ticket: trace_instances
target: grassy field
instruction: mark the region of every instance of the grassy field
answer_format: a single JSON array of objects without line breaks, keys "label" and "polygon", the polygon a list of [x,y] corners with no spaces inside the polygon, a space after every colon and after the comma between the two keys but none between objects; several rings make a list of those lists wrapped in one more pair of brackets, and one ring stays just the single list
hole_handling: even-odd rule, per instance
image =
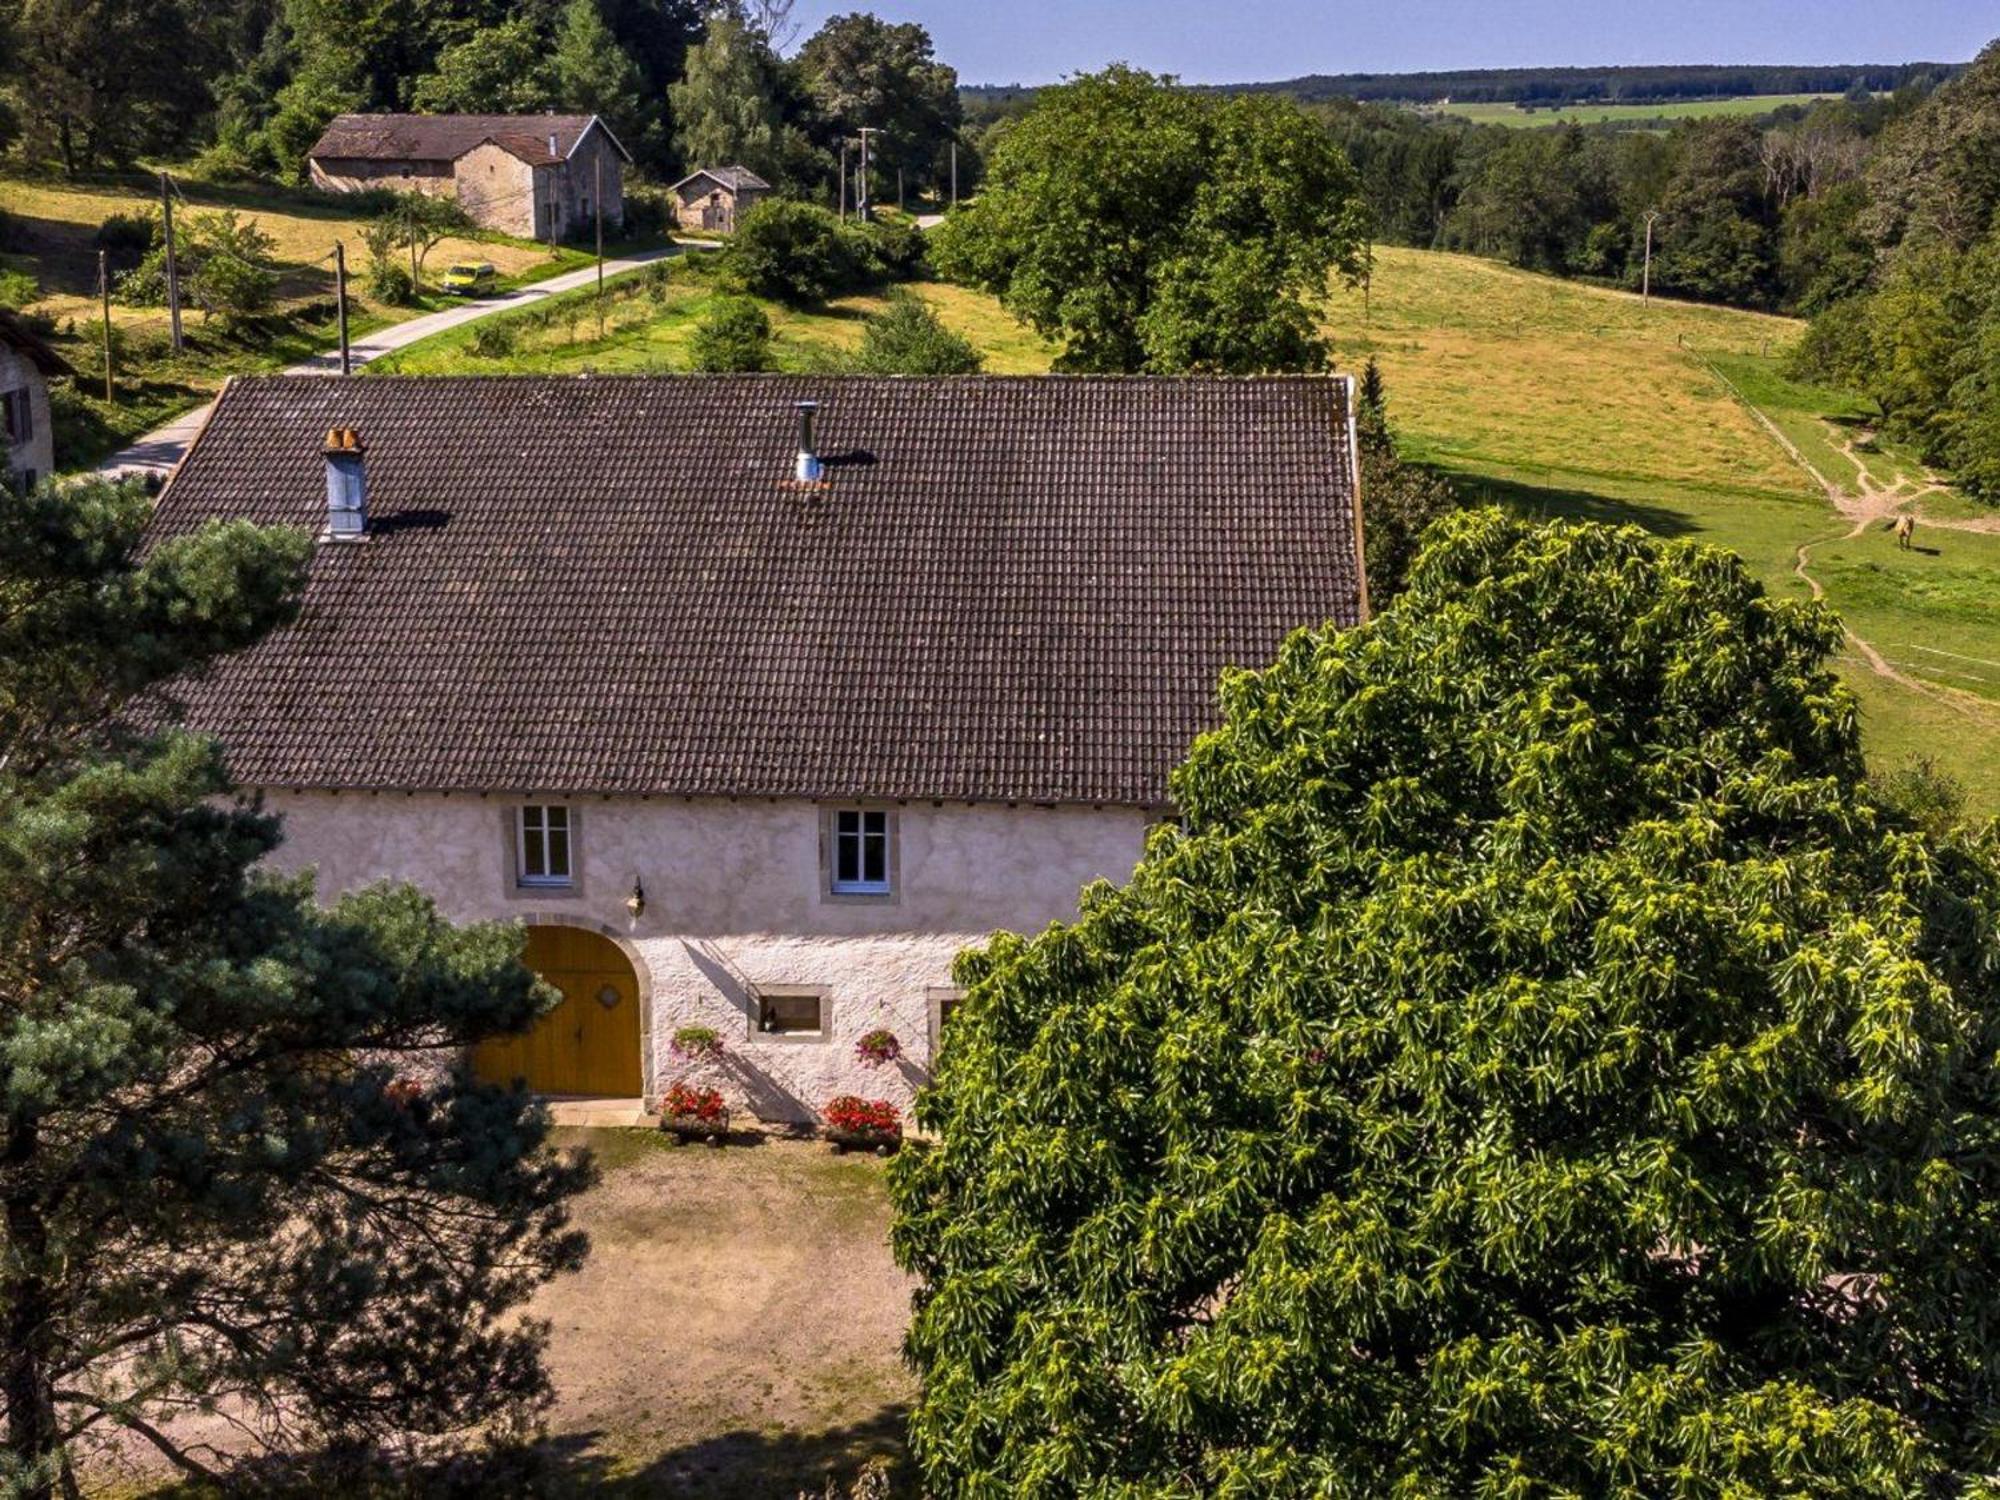
[{"label": "grassy field", "polygon": [[[720,297],[708,280],[691,267],[675,267],[662,286],[641,276],[619,285],[608,294],[603,333],[600,337],[593,289],[553,297],[537,307],[427,339],[371,365],[370,373],[639,373],[689,369],[688,342],[697,323]],[[1048,346],[1004,313],[989,296],[941,283],[918,283],[912,288],[953,328],[983,350],[990,373],[1012,374],[1046,372],[1053,354]],[[860,341],[864,317],[884,304],[879,295],[839,298],[821,309],[801,311],[764,303],[773,327],[775,361],[780,370],[813,370]]]},{"label": "grassy field", "polygon": [[[1785,381],[1779,366],[1799,326],[1784,319],[1658,300],[1552,280],[1469,257],[1381,248],[1366,310],[1359,291],[1335,297],[1329,325],[1345,367],[1376,357],[1385,373],[1392,416],[1412,451],[1457,473],[1479,492],[1526,513],[1597,517],[1725,545],[1741,554],[1776,594],[1807,598],[1810,588],[1795,572],[1801,546],[1810,549],[1811,570],[1851,628],[1879,649],[1900,678],[1882,677],[1856,651],[1843,671],[1860,698],[1871,757],[1880,766],[1934,753],[1963,781],[1978,810],[2000,814],[2000,535],[1922,528],[1917,549],[1901,552],[1879,526],[1850,537],[1853,525],[1748,408],[1762,410],[1815,468],[1835,483],[1915,496],[1921,466],[1868,431],[1866,412],[1850,398]],[[1974,509],[1955,497],[1935,493],[1920,500],[1922,512],[1943,522]]]},{"label": "grassy field", "polygon": [[1510,103],[1457,103],[1426,107],[1424,112],[1448,114],[1482,124],[1497,124],[1521,128],[1543,128],[1563,123],[1590,124],[1663,125],[1684,119],[1720,116],[1739,117],[1761,117],[1789,105],[1803,106],[1834,95],[1800,93],[1642,104],[1594,104],[1527,110]]},{"label": "grassy field", "polygon": [[[84,183],[0,176],[0,201],[9,234],[0,267],[33,277],[39,294],[25,310],[51,320],[57,347],[79,371],[78,391],[85,397],[60,431],[63,467],[84,467],[136,436],[208,398],[228,375],[281,368],[333,344],[334,241],[347,245],[353,335],[441,306],[434,296],[407,307],[380,303],[366,294],[360,220],[335,198],[181,180],[176,215],[233,207],[275,240],[272,264],[280,270],[278,307],[255,326],[227,336],[191,308],[183,318],[189,348],[178,358],[170,352],[166,309],[112,306],[117,400],[102,401],[102,354],[95,234],[107,217],[156,208],[157,184],[141,177]],[[494,236],[445,240],[426,259],[427,275],[434,278],[455,257],[492,260],[505,286],[520,285],[586,263],[583,254]]]}]

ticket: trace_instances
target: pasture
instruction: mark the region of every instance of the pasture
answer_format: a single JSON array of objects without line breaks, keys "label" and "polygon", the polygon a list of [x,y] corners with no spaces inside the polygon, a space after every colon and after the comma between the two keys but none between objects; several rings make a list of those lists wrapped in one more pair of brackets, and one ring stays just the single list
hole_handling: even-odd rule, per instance
[{"label": "pasture", "polygon": [[[1785,381],[1781,360],[1801,326],[1787,319],[1655,299],[1555,280],[1471,257],[1381,247],[1369,293],[1343,288],[1333,297],[1327,322],[1345,368],[1376,357],[1386,377],[1391,416],[1410,451],[1457,474],[1471,490],[1527,513],[1595,517],[1732,547],[1780,597],[1810,598],[1816,581],[1856,637],[1841,666],[1860,701],[1870,757],[1879,768],[1934,754],[1963,782],[1977,811],[2000,814],[2000,615],[1990,604],[2000,579],[2000,519],[1937,488],[1908,455],[1878,442],[1852,398]],[[1883,525],[1897,505],[1912,505],[1921,518],[1917,547],[1900,551]]]},{"label": "pasture", "polygon": [[1479,124],[1497,124],[1517,128],[1546,128],[1557,124],[1647,126],[1663,127],[1684,119],[1719,117],[1757,118],[1787,106],[1803,107],[1838,95],[1795,93],[1633,104],[1597,103],[1526,109],[1511,103],[1451,103],[1421,107],[1423,113],[1452,115]]}]

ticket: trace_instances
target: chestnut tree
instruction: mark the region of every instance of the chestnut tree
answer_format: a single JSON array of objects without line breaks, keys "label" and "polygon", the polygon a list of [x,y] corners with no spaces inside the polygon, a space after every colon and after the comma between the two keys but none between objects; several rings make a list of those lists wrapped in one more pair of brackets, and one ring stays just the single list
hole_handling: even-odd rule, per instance
[{"label": "chestnut tree", "polygon": [[1225,678],[1222,720],[1171,779],[1180,821],[1156,830],[1129,885],[1092,887],[1075,922],[996,940],[960,960],[967,997],[916,1112],[938,1141],[896,1164],[894,1250],[919,1283],[907,1349],[922,1379],[911,1446],[933,1493],[969,1496],[1894,1496],[1975,1493],[2000,1462],[2000,846],[1993,832],[1922,831],[1878,801],[1865,783],[1854,701],[1832,672],[1839,627],[1820,606],[1769,598],[1732,553],[1594,524],[1534,525],[1474,510],[1439,521],[1396,603],[1361,628],[1300,631],[1270,667]]}]

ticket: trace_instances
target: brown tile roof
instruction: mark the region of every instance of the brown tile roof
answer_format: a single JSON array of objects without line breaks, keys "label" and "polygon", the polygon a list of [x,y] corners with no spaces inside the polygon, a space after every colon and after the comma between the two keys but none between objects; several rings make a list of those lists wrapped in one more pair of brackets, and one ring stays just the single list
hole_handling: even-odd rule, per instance
[{"label": "brown tile roof", "polygon": [[[372,540],[318,549],[301,620],[189,690],[191,721],[222,736],[246,785],[344,788],[916,798],[1163,805],[1168,771],[1215,716],[1215,678],[1225,665],[1265,663],[1294,626],[1358,616],[1346,380],[1298,377],[1244,379],[658,376],[542,378],[254,378],[232,382],[160,500],[157,526],[172,532],[221,515],[318,527],[324,519],[323,434],[354,426],[366,442]],[[816,398],[827,483],[812,492],[793,484],[796,399]]]},{"label": "brown tile roof", "polygon": [[771,185],[749,169],[739,165],[700,169],[672,185],[669,190],[676,192],[705,178],[734,193],[739,193],[745,189],[769,191]]},{"label": "brown tile roof", "polygon": [[[312,158],[402,161],[452,161],[489,139],[532,165],[545,165],[566,159],[597,117],[587,114],[495,115],[345,114],[335,117],[309,154]],[[553,155],[548,145],[551,135],[556,139]],[[627,154],[613,138],[621,155]]]}]

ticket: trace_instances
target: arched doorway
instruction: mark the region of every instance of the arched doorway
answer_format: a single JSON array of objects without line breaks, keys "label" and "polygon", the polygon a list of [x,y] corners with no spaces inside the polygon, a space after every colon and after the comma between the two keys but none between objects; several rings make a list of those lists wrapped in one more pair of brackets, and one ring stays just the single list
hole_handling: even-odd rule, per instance
[{"label": "arched doorway", "polygon": [[485,1082],[509,1083],[519,1078],[537,1093],[634,1097],[642,1094],[640,987],[632,963],[611,939],[580,928],[540,924],[529,928],[524,962],[564,995],[561,1003],[523,1035],[499,1037],[480,1044],[474,1050],[474,1073]]}]

